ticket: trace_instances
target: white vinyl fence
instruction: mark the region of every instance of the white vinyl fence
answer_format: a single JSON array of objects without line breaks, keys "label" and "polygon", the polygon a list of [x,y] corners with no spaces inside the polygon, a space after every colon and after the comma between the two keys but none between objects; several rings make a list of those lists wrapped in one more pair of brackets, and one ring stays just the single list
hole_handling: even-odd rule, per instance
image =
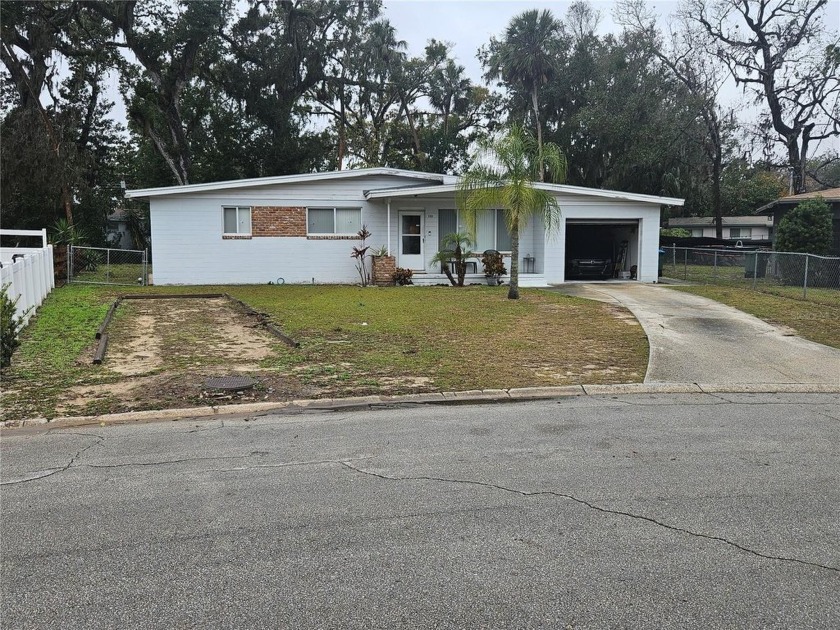
[{"label": "white vinyl fence", "polygon": [[26,323],[54,287],[53,247],[47,243],[46,230],[5,230],[0,230],[0,235],[7,236],[42,237],[42,247],[0,247],[0,286],[6,286],[9,298],[13,300],[17,297],[16,313]]}]

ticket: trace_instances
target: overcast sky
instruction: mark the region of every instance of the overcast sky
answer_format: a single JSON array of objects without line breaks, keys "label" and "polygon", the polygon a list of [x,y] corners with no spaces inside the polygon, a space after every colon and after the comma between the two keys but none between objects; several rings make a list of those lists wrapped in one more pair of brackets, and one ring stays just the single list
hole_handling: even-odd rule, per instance
[{"label": "overcast sky", "polygon": [[[468,76],[475,81],[481,80],[481,69],[476,57],[478,48],[489,41],[491,36],[500,36],[513,16],[530,9],[549,9],[558,19],[564,19],[571,1],[561,0],[538,2],[527,0],[384,0],[385,15],[397,29],[398,37],[408,43],[410,55],[421,55],[428,40],[433,38],[454,44],[454,51],[460,63],[465,66]],[[602,15],[598,34],[617,33],[622,29],[612,20],[613,0],[590,0],[590,4]],[[828,27],[840,30],[840,0],[830,0],[823,19]],[[676,11],[679,3],[675,0],[649,1],[649,5],[664,19]]]},{"label": "overcast sky", "polygon": [[[500,37],[510,21],[515,15],[530,9],[550,9],[556,18],[564,19],[571,1],[536,2],[524,0],[384,0],[385,16],[397,30],[398,37],[407,42],[409,56],[421,55],[428,40],[433,38],[453,44],[455,56],[473,81],[481,81],[481,67],[476,57],[479,47],[487,43],[492,36]],[[590,4],[602,14],[599,34],[617,32],[621,29],[611,19],[613,1],[597,0]]]},{"label": "overcast sky", "polygon": [[[564,19],[571,0],[561,0],[537,2],[529,0],[384,0],[384,14],[396,29],[398,38],[407,42],[409,56],[421,56],[429,39],[436,39],[451,43],[458,62],[465,67],[467,76],[475,82],[481,83],[482,69],[475,55],[480,47],[487,43],[492,36],[501,36],[512,17],[528,9],[550,9],[557,18]],[[617,33],[621,30],[612,19],[613,0],[591,0],[591,5],[602,14],[598,34]],[[840,31],[840,0],[830,0],[825,16],[825,25]],[[125,120],[125,110],[115,80],[108,94],[115,104],[112,116],[121,122]],[[678,2],[674,0],[662,0],[649,2],[664,20],[677,9]],[[724,94],[724,100],[737,100],[742,98],[733,85]],[[840,140],[835,140],[831,146],[840,147]]]},{"label": "overcast sky", "polygon": [[[475,82],[481,83],[482,68],[475,55],[480,47],[487,43],[492,36],[501,36],[512,17],[528,9],[550,9],[556,18],[564,19],[572,0],[561,0],[538,2],[527,0],[384,0],[384,14],[396,29],[398,38],[407,42],[409,56],[422,56],[427,41],[433,38],[453,44],[453,51],[459,63],[464,66],[467,76]],[[597,34],[618,33],[622,30],[612,19],[614,0],[590,0],[590,4],[600,13],[601,20]],[[678,8],[678,0],[649,0],[649,4],[659,15],[663,25]],[[824,16],[824,23],[830,29],[840,30],[840,0],[829,0]],[[733,80],[721,93],[721,101],[746,107],[741,89],[736,87]],[[840,149],[840,139],[834,138],[818,147],[812,146],[818,154],[829,149]],[[742,109],[741,118],[748,119],[756,115],[756,109]]]}]

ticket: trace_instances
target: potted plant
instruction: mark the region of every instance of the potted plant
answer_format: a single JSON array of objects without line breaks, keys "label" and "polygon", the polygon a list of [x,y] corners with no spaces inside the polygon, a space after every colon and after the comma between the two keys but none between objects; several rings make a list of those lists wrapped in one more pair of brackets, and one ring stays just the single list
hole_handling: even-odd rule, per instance
[{"label": "potted plant", "polygon": [[501,276],[507,274],[507,270],[504,264],[502,255],[497,250],[486,250],[482,256],[482,263],[484,267],[484,271],[488,286],[497,286],[501,284]]}]

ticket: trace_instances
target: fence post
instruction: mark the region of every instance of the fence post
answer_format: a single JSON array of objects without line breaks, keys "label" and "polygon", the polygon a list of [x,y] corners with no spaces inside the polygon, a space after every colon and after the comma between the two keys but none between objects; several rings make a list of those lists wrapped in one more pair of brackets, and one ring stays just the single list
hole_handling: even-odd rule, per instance
[{"label": "fence post", "polygon": [[757,289],[756,288],[757,276],[757,270],[759,262],[759,255],[758,250],[756,250],[753,261],[754,265],[753,286],[753,290]]},{"label": "fence post", "polygon": [[713,277],[716,281],[717,279],[717,274],[718,270],[717,268],[718,252],[716,249],[714,252],[713,273]]},{"label": "fence post", "polygon": [[808,276],[809,258],[810,254],[805,254],[805,267],[803,285],[803,299],[807,299],[807,288]]},{"label": "fence post", "polygon": [[684,248],[684,279],[687,280],[687,258],[688,248]]},{"label": "fence post", "polygon": [[148,286],[148,250],[147,248],[143,250],[143,286]]},{"label": "fence post", "polygon": [[106,248],[106,283],[110,282],[110,248]]},{"label": "fence post", "polygon": [[72,256],[73,254],[72,249],[72,245],[66,245],[67,251],[66,259],[67,271],[67,284],[69,285],[72,280],[72,271],[73,263]]}]

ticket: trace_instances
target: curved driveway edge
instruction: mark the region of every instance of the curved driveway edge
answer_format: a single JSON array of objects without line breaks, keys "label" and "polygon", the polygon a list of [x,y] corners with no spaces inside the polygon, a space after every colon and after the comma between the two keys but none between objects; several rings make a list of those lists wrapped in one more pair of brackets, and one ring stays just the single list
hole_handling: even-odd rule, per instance
[{"label": "curved driveway edge", "polygon": [[566,294],[620,305],[630,310],[640,323],[648,336],[650,353],[645,383],[714,383],[735,386],[747,384],[819,384],[840,386],[840,350],[806,340],[734,308],[707,298],[668,289],[660,285],[629,283],[585,283],[565,285],[551,290]]}]

